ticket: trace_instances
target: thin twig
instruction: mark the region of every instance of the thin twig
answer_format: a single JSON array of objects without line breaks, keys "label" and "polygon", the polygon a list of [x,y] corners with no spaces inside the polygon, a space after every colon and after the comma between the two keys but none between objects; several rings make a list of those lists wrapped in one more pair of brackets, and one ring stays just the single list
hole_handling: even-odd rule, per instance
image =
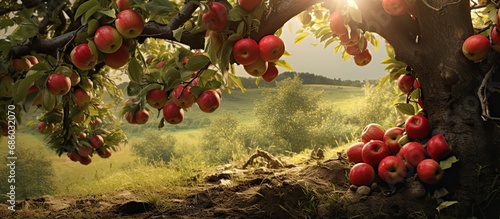
[{"label": "thin twig", "polygon": [[486,88],[488,81],[495,70],[496,68],[496,66],[492,66],[483,79],[477,93],[479,97],[482,109],[482,117],[484,121],[487,121],[488,119],[492,119],[490,116],[489,110],[487,96],[486,98],[486,93],[487,89]]},{"label": "thin twig", "polygon": [[458,0],[454,2],[449,2],[444,4],[439,8],[437,8],[433,6],[428,3],[428,0],[423,0],[423,3],[429,8],[437,12],[442,12],[446,7],[451,5],[460,3],[461,1],[462,0]]}]

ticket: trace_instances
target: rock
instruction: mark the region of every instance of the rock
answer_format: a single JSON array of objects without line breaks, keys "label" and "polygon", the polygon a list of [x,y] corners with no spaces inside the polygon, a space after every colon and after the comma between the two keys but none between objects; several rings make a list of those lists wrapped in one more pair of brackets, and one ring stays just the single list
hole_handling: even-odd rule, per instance
[{"label": "rock", "polygon": [[374,181],[370,187],[372,191],[376,191],[377,187],[378,189],[378,184],[375,182]]},{"label": "rock", "polygon": [[418,199],[424,197],[427,193],[427,192],[424,187],[419,181],[415,180],[413,181],[408,183],[407,185],[409,196],[413,198]]},{"label": "rock", "polygon": [[360,186],[356,191],[357,194],[361,196],[366,196],[370,194],[371,190],[368,186]]},{"label": "rock", "polygon": [[119,206],[117,210],[118,210],[119,213],[130,215],[142,213],[146,212],[152,209],[153,207],[152,205],[146,202],[138,201],[130,201],[126,203]]},{"label": "rock", "polygon": [[352,184],[349,188],[349,190],[354,191],[354,192],[357,191],[358,187],[359,186],[353,185]]}]

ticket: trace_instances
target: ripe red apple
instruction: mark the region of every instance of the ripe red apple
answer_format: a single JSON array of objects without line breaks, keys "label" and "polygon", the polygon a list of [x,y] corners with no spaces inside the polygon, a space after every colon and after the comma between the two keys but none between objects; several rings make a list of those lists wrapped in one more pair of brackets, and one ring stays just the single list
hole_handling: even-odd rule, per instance
[{"label": "ripe red apple", "polygon": [[97,125],[102,123],[103,121],[99,118],[95,118],[94,120],[89,123],[93,130],[94,128],[95,130],[95,128]]},{"label": "ripe red apple", "polygon": [[405,130],[408,137],[413,140],[422,140],[426,138],[430,135],[431,131],[431,127],[429,122],[427,118],[421,115],[412,115],[406,120],[405,125]]},{"label": "ripe red apple", "polygon": [[78,69],[84,70],[88,70],[93,68],[97,62],[97,54],[92,54],[90,49],[87,43],[82,43],[73,48],[73,49],[70,55],[71,61]]},{"label": "ripe red apple", "polygon": [[253,11],[261,4],[262,0],[238,0],[238,5],[245,10],[250,12]]},{"label": "ripe red apple", "polygon": [[253,63],[249,65],[244,65],[244,68],[247,73],[255,77],[259,77],[263,75],[267,70],[268,66],[268,62],[265,61],[259,58],[258,60]]},{"label": "ripe red apple", "polygon": [[81,111],[78,113],[74,114],[71,118],[71,120],[75,123],[81,123],[85,121],[86,120],[86,116],[84,112],[85,111]]},{"label": "ripe red apple", "polygon": [[285,46],[283,40],[278,37],[274,35],[269,35],[265,36],[260,40],[258,44],[259,50],[259,54],[261,59],[268,62],[275,62],[279,60],[284,53],[285,51]]},{"label": "ripe red apple", "polygon": [[218,93],[214,90],[204,90],[199,96],[196,101],[200,109],[204,112],[209,113],[213,112],[219,107],[220,103],[220,97]]},{"label": "ripe red apple", "polygon": [[384,134],[383,140],[384,142],[387,146],[391,154],[396,154],[400,151],[400,147],[398,143],[399,139],[403,136],[404,130],[403,128],[399,127],[393,127],[391,128],[386,130],[386,131]]},{"label": "ripe red apple", "polygon": [[191,86],[182,84],[180,84],[176,86],[172,92],[172,101],[178,106],[185,109],[190,107],[194,104],[196,100],[195,96],[191,93],[190,88],[191,90]]},{"label": "ripe red apple", "polygon": [[168,96],[166,92],[160,89],[154,89],[152,90],[151,90],[147,93],[146,98],[147,103],[152,107],[157,109],[161,109],[166,103],[168,100]]},{"label": "ripe red apple", "polygon": [[208,12],[203,14],[202,17],[202,24],[207,27],[207,29],[217,32],[221,31],[225,28],[227,20],[227,11],[225,7],[222,3],[216,2],[211,2],[209,3],[208,4],[209,8]]},{"label": "ripe red apple", "polygon": [[88,103],[92,100],[92,95],[83,89],[79,88],[75,88],[74,90],[74,94],[73,99],[75,104],[79,106],[83,106]]},{"label": "ripe red apple", "polygon": [[155,68],[161,69],[163,66],[165,62],[163,61],[159,61],[155,66],[157,67]]},{"label": "ripe red apple", "polygon": [[117,14],[115,22],[115,25],[118,32],[125,38],[134,38],[140,35],[142,32],[144,28],[144,20],[142,16],[138,13],[130,9],[126,9],[126,10],[121,11]]},{"label": "ripe red apple", "polygon": [[128,9],[130,9],[130,5],[129,0],[116,0],[116,4],[118,9],[118,11],[122,11]]},{"label": "ripe red apple", "polygon": [[235,60],[237,62],[242,65],[248,65],[254,63],[259,57],[259,45],[256,41],[251,38],[245,38],[238,40],[234,45],[234,47],[232,53]]},{"label": "ripe red apple", "polygon": [[450,148],[443,135],[441,134],[437,134],[430,138],[430,139],[427,143],[427,144],[426,148],[428,153],[431,158],[437,161],[440,161],[445,159],[451,156],[452,152]]},{"label": "ripe red apple", "polygon": [[69,159],[75,162],[79,161],[81,160],[81,156],[78,153],[68,152],[67,151],[67,155]]},{"label": "ripe red apple", "polygon": [[500,32],[499,34],[497,26],[494,26],[491,31],[490,35],[491,43],[491,47],[495,52],[499,52],[500,54]]},{"label": "ripe red apple", "polygon": [[38,133],[45,134],[46,129],[47,127],[47,123],[45,122],[40,122],[37,126],[37,130],[40,132]]},{"label": "ripe red apple", "polygon": [[364,162],[374,167],[377,167],[382,159],[390,155],[389,151],[385,143],[379,140],[371,140],[363,146],[362,151],[362,157]]},{"label": "ripe red apple", "polygon": [[385,132],[385,130],[380,124],[372,123],[370,124],[368,124],[364,129],[361,136],[362,140],[362,142],[366,143],[370,141],[371,140],[378,140],[383,141]]},{"label": "ripe red apple", "polygon": [[86,165],[90,164],[92,160],[91,159],[89,156],[82,156],[79,161],[81,163],[79,164]]},{"label": "ripe red apple", "polygon": [[329,21],[329,25],[332,32],[340,36],[341,35],[347,35],[348,33],[348,31],[346,27],[345,28],[344,20],[339,10],[337,10],[330,14]]},{"label": "ripe red apple", "polygon": [[394,156],[391,155],[386,157],[380,161],[378,168],[378,174],[382,180],[390,185],[394,185],[398,183],[403,182],[406,175],[406,167],[404,162],[400,157]]},{"label": "ripe red apple", "polygon": [[438,162],[432,159],[425,159],[418,164],[417,169],[417,175],[419,179],[423,182],[427,184],[433,184],[437,183],[442,180],[444,176],[444,172],[441,168]]},{"label": "ripe red apple", "polygon": [[348,147],[346,153],[349,162],[359,163],[363,162],[362,153],[362,149],[365,144],[366,143],[360,142],[356,142]]},{"label": "ripe red apple", "polygon": [[[363,35],[362,39],[359,40],[358,44],[357,44],[350,46],[344,46],[345,51],[350,55],[352,55],[354,56],[362,53],[367,50],[368,43],[367,38],[366,39]],[[360,43],[363,42],[363,45],[361,49],[360,46],[361,46]]]},{"label": "ripe red apple", "polygon": [[31,62],[28,60],[24,58],[20,58],[22,59],[13,59],[12,61],[12,65],[15,72],[21,72],[27,70],[31,67]]},{"label": "ripe red apple", "polygon": [[348,34],[343,35],[339,35],[340,44],[345,46],[349,46],[356,45],[358,44],[361,38],[361,30],[357,29],[353,30],[350,30],[352,31]]},{"label": "ripe red apple", "polygon": [[372,59],[371,51],[368,49],[363,50],[360,54],[354,55],[354,61],[356,65],[360,66],[364,66],[370,63]]},{"label": "ripe red apple", "polygon": [[87,157],[91,156],[93,152],[93,148],[91,147],[86,146],[82,145],[77,152],[81,157]]},{"label": "ripe red apple", "polygon": [[112,68],[117,69],[121,68],[122,67],[128,63],[129,59],[129,54],[128,47],[124,45],[122,45],[116,52],[109,54],[107,54],[104,61],[105,61],[105,64]]},{"label": "ripe red apple", "polygon": [[127,121],[128,122],[131,124],[137,124],[137,121],[134,115],[134,118],[132,118],[132,114],[131,112],[127,112],[125,115],[125,118]]},{"label": "ripe red apple", "polygon": [[403,74],[399,76],[397,83],[398,87],[403,93],[407,94],[411,92],[415,81],[416,79],[414,75],[410,74]]},{"label": "ripe red apple", "polygon": [[78,136],[79,139],[83,139],[87,138],[87,134],[85,132],[81,132]]},{"label": "ripe red apple", "polygon": [[277,68],[275,63],[271,62],[269,64],[268,62],[268,67],[266,71],[262,76],[263,79],[268,82],[271,82],[278,76],[279,72]]},{"label": "ripe red apple", "polygon": [[163,108],[163,113],[165,121],[171,124],[178,124],[183,121],[184,115],[184,110],[176,105],[176,104],[172,102],[168,102]]},{"label": "ripe red apple", "polygon": [[103,145],[104,147],[104,140],[102,136],[100,135],[96,135],[92,136],[89,140],[89,142],[92,147],[97,149],[102,147]]},{"label": "ripe red apple", "polygon": [[79,84],[78,84],[80,88],[85,89],[83,90],[89,91],[93,89],[93,83],[91,79],[87,77],[83,78],[81,78],[81,80]]},{"label": "ripe red apple", "polygon": [[408,11],[408,7],[405,1],[406,0],[382,0],[382,5],[384,9],[387,13],[391,15],[396,16],[404,15]]},{"label": "ripe red apple", "polygon": [[98,150],[97,151],[98,155],[102,158],[109,158],[111,155],[111,150],[108,148],[107,148],[103,150],[103,148],[102,148]]},{"label": "ripe red apple", "polygon": [[420,84],[418,80],[418,79],[415,78],[414,82],[413,83],[413,89],[417,89],[420,88]]},{"label": "ripe red apple", "polygon": [[402,146],[400,150],[399,154],[403,157],[406,162],[408,167],[412,169],[416,168],[418,164],[419,163],[423,160],[424,160],[426,156],[424,147],[418,142],[409,142],[406,144]]},{"label": "ripe red apple", "polygon": [[423,102],[422,98],[419,98],[417,102],[420,107],[423,108],[424,108]]},{"label": "ripe red apple", "polygon": [[52,94],[56,96],[61,96],[67,93],[68,93],[71,88],[71,79],[63,74],[55,73],[53,73],[48,77],[46,86],[47,86],[48,91]]},{"label": "ripe red apple", "polygon": [[109,25],[105,25],[100,27],[96,30],[94,37],[94,42],[96,46],[100,51],[104,53],[109,54],[116,52],[122,45],[123,41],[123,39],[119,32],[113,27]]},{"label": "ripe red apple", "polygon": [[349,173],[349,177],[351,184],[358,186],[371,186],[372,184],[375,180],[375,172],[374,168],[370,165],[365,163],[360,163],[356,164],[351,168]]},{"label": "ripe red apple", "polygon": [[148,121],[149,117],[149,113],[146,110],[142,109],[143,110],[139,110],[135,113],[135,117],[134,118],[138,125],[139,124],[144,124]]},{"label": "ripe red apple", "polygon": [[80,83],[80,81],[81,79],[79,74],[75,71],[74,70],[70,76],[71,86],[75,86]]},{"label": "ripe red apple", "polygon": [[32,65],[38,64],[39,62],[36,56],[27,56],[26,58],[31,64]]},{"label": "ripe red apple", "polygon": [[490,43],[487,37],[484,36],[479,34],[475,34],[467,38],[464,42],[462,47],[462,51],[466,58],[473,61],[479,61],[483,59],[487,56],[490,47]]}]

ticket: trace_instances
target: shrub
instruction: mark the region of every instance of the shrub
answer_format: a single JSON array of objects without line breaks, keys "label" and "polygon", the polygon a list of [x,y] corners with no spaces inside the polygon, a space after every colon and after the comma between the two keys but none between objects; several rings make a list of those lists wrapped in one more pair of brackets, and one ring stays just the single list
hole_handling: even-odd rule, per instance
[{"label": "shrub", "polygon": [[142,139],[132,143],[131,148],[133,152],[137,155],[146,159],[151,162],[169,162],[174,152],[174,148],[176,143],[176,138],[171,134],[166,134],[163,130],[147,129],[142,132]]}]

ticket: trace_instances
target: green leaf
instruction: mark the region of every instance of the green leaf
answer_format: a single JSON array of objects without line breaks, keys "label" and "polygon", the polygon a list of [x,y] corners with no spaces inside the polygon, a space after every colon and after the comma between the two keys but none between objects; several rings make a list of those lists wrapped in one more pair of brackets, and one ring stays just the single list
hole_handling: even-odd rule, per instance
[{"label": "green leaf", "polygon": [[181,41],[183,30],[184,32],[184,28],[182,26],[178,28],[173,31],[173,35],[175,39],[179,42]]},{"label": "green leaf", "polygon": [[229,9],[227,20],[230,21],[241,21],[243,20],[243,16],[246,12],[241,7],[237,6],[230,10]]},{"label": "green leaf", "polygon": [[274,35],[278,37],[280,37],[282,33],[282,28],[284,27],[279,28],[277,31],[276,31]]},{"label": "green leaf", "polygon": [[442,160],[440,161],[440,165],[441,169],[445,170],[446,169],[450,168],[451,167],[453,163],[455,163],[459,161],[456,157],[457,156],[452,156],[444,160]]},{"label": "green leaf", "polygon": [[136,83],[132,81],[130,82],[129,82],[126,88],[127,94],[129,96],[135,96],[139,94],[141,90],[141,87]]},{"label": "green leaf", "polygon": [[361,12],[357,9],[356,5],[352,6],[352,4],[349,4],[349,14],[352,19],[356,22],[358,23],[362,23],[362,17]]},{"label": "green leaf", "polygon": [[334,54],[338,53],[343,47],[341,44],[338,44],[338,45],[334,47]]},{"label": "green leaf", "polygon": [[232,83],[236,84],[242,91],[243,92],[245,92],[246,89],[245,89],[241,80],[239,77],[233,74],[229,74],[229,79],[230,79]]},{"label": "green leaf", "polygon": [[220,57],[220,65],[219,67],[223,70],[221,71],[226,71],[229,67],[230,65],[229,60],[230,62],[230,57],[234,46],[234,42],[227,40],[223,43],[223,44]]},{"label": "green leaf", "polygon": [[302,33],[297,36],[296,37],[294,41],[295,44],[297,44],[301,42],[305,39],[305,37],[309,36],[309,32],[304,32]]},{"label": "green leaf", "polygon": [[143,68],[135,57],[132,57],[129,62],[128,69],[128,73],[130,80],[131,80],[137,83],[141,83],[143,76]]},{"label": "green leaf", "polygon": [[33,37],[37,35],[38,33],[38,26],[33,20],[29,19],[25,19],[19,24],[18,24],[17,28],[13,30],[12,34],[9,36],[12,41],[21,43],[28,39]]},{"label": "green leaf", "polygon": [[404,114],[409,115],[413,115],[415,114],[415,110],[413,106],[411,104],[403,103],[397,103],[395,106],[398,111]]},{"label": "green leaf", "polygon": [[0,28],[3,28],[9,26],[13,26],[15,24],[13,20],[11,19],[3,19],[1,20],[0,21]]},{"label": "green leaf", "polygon": [[18,103],[22,101],[27,95],[29,89],[34,82],[45,75],[46,75],[46,71],[40,70],[42,71],[36,71],[32,69],[30,69],[27,74],[27,76],[23,79],[16,81],[14,85],[13,99],[15,103]]},{"label": "green leaf", "polygon": [[199,86],[195,86],[191,87],[190,92],[195,96],[197,97],[205,90]]},{"label": "green leaf", "polygon": [[185,81],[189,80],[192,76],[194,72],[195,71],[182,71],[180,75],[181,76],[181,80],[184,81]]},{"label": "green leaf", "polygon": [[342,58],[344,61],[350,58],[352,56],[350,55],[344,50],[343,55],[342,53]]},{"label": "green leaf", "polygon": [[489,20],[491,20],[493,24],[498,24],[498,10],[494,4],[490,3],[483,9],[482,13],[488,16]]},{"label": "green leaf", "polygon": [[208,64],[210,63],[210,59],[206,56],[204,55],[200,55],[198,56],[194,56],[190,58],[185,67],[186,67],[187,70],[194,71],[199,70],[204,67]]},{"label": "green leaf", "polygon": [[331,38],[325,42],[324,48],[327,48],[330,44],[334,42],[336,40],[333,38]]},{"label": "green leaf", "polygon": [[288,70],[293,70],[293,69],[289,63],[285,60],[279,60],[275,62],[276,65],[284,68]]},{"label": "green leaf", "polygon": [[2,58],[6,58],[8,55],[12,46],[12,43],[7,41],[0,41],[0,51],[2,51],[1,56]]},{"label": "green leaf", "polygon": [[85,14],[84,18],[84,22],[81,23],[86,23],[92,15],[93,15],[97,12],[103,8],[99,5],[97,5],[93,7],[88,10]]},{"label": "green leaf", "polygon": [[91,52],[91,54],[96,55],[98,54],[98,50],[94,42],[92,41],[94,40],[88,40],[88,45]]},{"label": "green leaf", "polygon": [[203,70],[203,71],[199,76],[199,77],[209,80],[213,78],[216,74],[217,72],[216,70],[208,69],[207,70]]},{"label": "green leaf", "polygon": [[376,89],[377,87],[377,89],[382,87],[386,82],[390,80],[391,76],[392,75],[389,74],[385,75],[385,76],[381,78],[380,82],[377,86]]},{"label": "green leaf", "polygon": [[420,98],[420,88],[416,88],[418,89],[414,89],[411,93],[410,95],[412,99],[417,100]]},{"label": "green leaf", "polygon": [[215,89],[220,88],[221,84],[222,83],[216,80],[210,80],[212,81],[208,81],[205,86],[208,89]]},{"label": "green leaf", "polygon": [[51,111],[54,107],[56,103],[56,99],[54,95],[53,95],[49,92],[46,90],[44,90],[43,93],[42,107],[46,110],[49,111]]},{"label": "green leaf", "polygon": [[100,10],[99,13],[103,14],[111,18],[116,18],[116,12],[113,10]]},{"label": "green leaf", "polygon": [[245,22],[243,21],[241,21],[238,25],[236,33],[237,34],[241,36],[244,36],[245,34]]},{"label": "green leaf", "polygon": [[395,59],[395,52],[393,48],[390,44],[386,44],[386,51],[389,57],[393,59]]},{"label": "green leaf", "polygon": [[145,6],[146,10],[150,12],[151,14],[156,15],[161,15],[165,16],[174,11],[174,7],[172,3],[170,1],[160,0],[151,0],[153,1],[149,1]]},{"label": "green leaf", "polygon": [[236,42],[237,41],[242,38],[242,35],[235,33],[233,34],[231,34],[227,39],[227,40]]},{"label": "green leaf", "polygon": [[74,19],[76,20],[85,13],[89,11],[92,8],[96,6],[100,6],[98,0],[90,0],[85,2],[79,6],[75,14],[75,15]]},{"label": "green leaf", "polygon": [[436,208],[439,213],[440,211],[441,210],[450,206],[458,203],[458,201],[445,201],[443,202],[437,207]]},{"label": "green leaf", "polygon": [[152,84],[149,84],[142,89],[141,90],[139,94],[136,96],[142,97],[146,96],[149,91],[156,89],[161,89],[161,85],[156,83]]}]

